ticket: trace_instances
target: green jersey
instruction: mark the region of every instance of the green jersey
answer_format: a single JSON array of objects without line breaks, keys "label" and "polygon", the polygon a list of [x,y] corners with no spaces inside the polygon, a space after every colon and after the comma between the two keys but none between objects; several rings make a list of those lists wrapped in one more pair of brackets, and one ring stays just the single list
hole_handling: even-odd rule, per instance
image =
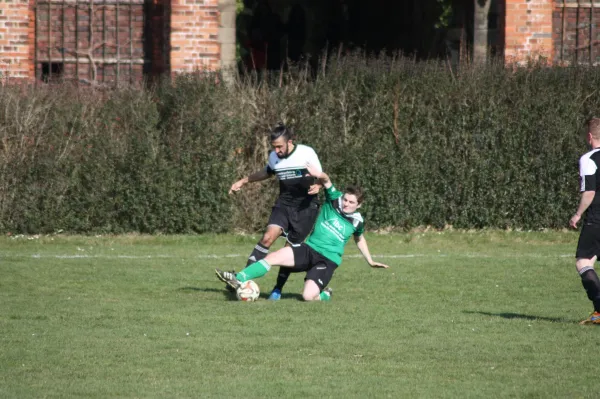
[{"label": "green jersey", "polygon": [[350,214],[343,213],[342,209],[342,199],[343,193],[339,191],[333,186],[325,190],[326,200],[322,207],[313,231],[306,243],[309,246],[322,255],[340,266],[345,246],[351,235],[358,237],[364,233],[364,222],[362,216],[357,212]]}]

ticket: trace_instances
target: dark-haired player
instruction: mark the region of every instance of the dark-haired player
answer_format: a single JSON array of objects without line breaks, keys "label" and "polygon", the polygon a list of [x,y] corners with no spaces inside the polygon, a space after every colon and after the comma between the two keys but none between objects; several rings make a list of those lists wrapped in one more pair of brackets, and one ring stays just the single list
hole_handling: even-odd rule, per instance
[{"label": "dark-haired player", "polygon": [[[271,132],[270,139],[273,150],[269,155],[268,162],[265,168],[235,182],[231,187],[229,194],[240,190],[246,183],[261,181],[274,176],[279,180],[280,194],[273,207],[265,232],[248,258],[247,265],[260,261],[269,253],[269,249],[279,236],[284,235],[287,241],[287,245],[295,246],[303,242],[309,234],[319,213],[319,204],[317,195],[322,185],[315,184],[315,178],[307,173],[306,164],[310,163],[321,172],[321,164],[315,151],[309,146],[294,143],[292,130],[280,123]],[[275,300],[280,299],[282,289],[290,274],[288,270],[281,270],[277,278],[276,284],[268,299]]]},{"label": "dark-haired player", "polygon": [[283,248],[268,255],[260,261],[249,265],[237,274],[216,269],[217,276],[231,287],[235,289],[243,282],[264,276],[274,266],[279,266],[281,271],[285,269],[294,272],[306,272],[304,288],[302,294],[304,300],[309,301],[319,300],[326,301],[331,299],[331,289],[327,287],[337,267],[341,264],[345,246],[350,237],[354,235],[354,240],[362,255],[371,267],[380,268],[389,268],[385,264],[373,261],[363,234],[364,230],[364,224],[362,216],[357,211],[362,204],[363,196],[361,189],[354,186],[349,187],[342,193],[335,188],[327,175],[318,168],[308,165],[308,172],[313,176],[320,179],[326,189],[326,201],[321,210],[312,233],[306,242],[296,246]]}]

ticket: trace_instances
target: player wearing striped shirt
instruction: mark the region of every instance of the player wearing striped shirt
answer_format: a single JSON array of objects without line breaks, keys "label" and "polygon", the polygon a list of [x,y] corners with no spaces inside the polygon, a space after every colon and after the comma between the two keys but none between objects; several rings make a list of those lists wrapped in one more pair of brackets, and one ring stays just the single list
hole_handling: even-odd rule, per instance
[{"label": "player wearing striped shirt", "polygon": [[[265,168],[235,182],[230,189],[229,194],[240,190],[246,183],[260,181],[273,177],[279,181],[280,194],[273,207],[266,230],[248,258],[247,265],[260,261],[269,253],[269,249],[278,237],[282,235],[286,238],[288,247],[298,245],[304,241],[311,231],[319,212],[318,192],[322,186],[315,183],[315,178],[307,173],[306,164],[311,162],[320,172],[321,166],[317,153],[310,147],[302,144],[295,144],[292,139],[292,131],[280,122],[271,133],[271,145],[273,150],[269,155],[267,164]],[[269,299],[278,300],[281,295],[281,291],[289,276],[289,271],[284,269],[278,274],[276,284]]]}]

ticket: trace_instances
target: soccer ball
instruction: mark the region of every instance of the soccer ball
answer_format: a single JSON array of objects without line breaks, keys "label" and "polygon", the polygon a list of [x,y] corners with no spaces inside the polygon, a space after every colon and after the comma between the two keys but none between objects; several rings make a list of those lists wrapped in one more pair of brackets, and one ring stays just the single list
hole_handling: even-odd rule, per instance
[{"label": "soccer ball", "polygon": [[259,298],[260,290],[257,284],[253,280],[249,280],[244,282],[237,288],[236,293],[238,299],[242,301],[246,301],[250,302],[255,301]]}]

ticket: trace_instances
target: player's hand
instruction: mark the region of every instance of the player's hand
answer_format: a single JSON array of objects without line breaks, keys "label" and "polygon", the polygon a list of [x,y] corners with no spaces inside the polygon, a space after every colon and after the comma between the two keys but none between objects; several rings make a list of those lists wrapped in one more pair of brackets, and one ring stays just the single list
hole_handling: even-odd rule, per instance
[{"label": "player's hand", "polygon": [[378,262],[374,262],[369,265],[373,268],[385,268],[385,269],[389,268],[389,266],[385,264]]},{"label": "player's hand", "polygon": [[310,163],[306,163],[306,167],[309,174],[314,177],[319,178],[322,172],[312,164]]},{"label": "player's hand", "polygon": [[577,224],[581,218],[582,217],[576,214],[570,219],[569,224],[569,226],[573,228],[577,228]]},{"label": "player's hand", "polygon": [[244,182],[243,180],[239,180],[232,185],[229,191],[229,194],[231,194],[240,190],[244,184]]},{"label": "player's hand", "polygon": [[311,195],[317,195],[323,186],[322,184],[314,184],[309,187],[308,194]]}]

